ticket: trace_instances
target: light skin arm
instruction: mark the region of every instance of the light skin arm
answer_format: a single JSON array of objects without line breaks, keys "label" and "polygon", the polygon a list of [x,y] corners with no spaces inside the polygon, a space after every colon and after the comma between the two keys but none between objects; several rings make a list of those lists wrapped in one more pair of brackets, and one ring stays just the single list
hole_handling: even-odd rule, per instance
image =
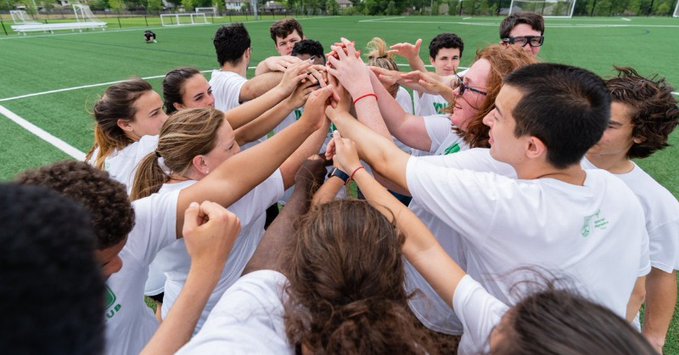
[{"label": "light skin arm", "polygon": [[650,274],[646,278],[646,305],[643,331],[642,332],[656,350],[661,353],[664,346],[667,333],[671,323],[677,301],[677,272],[668,273],[652,267]]},{"label": "light skin arm", "polygon": [[193,202],[185,212],[183,233],[188,253],[191,257],[191,265],[186,282],[175,304],[150,341],[143,350],[141,354],[173,354],[191,338],[196,325],[211,294],[223,271],[224,266],[240,230],[240,223],[237,217],[218,204],[209,201],[205,201],[201,204]]},{"label": "light skin arm", "polygon": [[251,142],[260,138],[267,134],[279,124],[295,109],[303,105],[310,94],[314,89],[315,84],[309,81],[297,87],[290,97],[270,109],[254,120],[235,130],[236,140],[239,145],[242,145]]},{"label": "light skin arm", "polygon": [[[315,132],[325,124],[325,117],[321,115],[315,115],[309,114],[304,116],[298,121],[266,141],[234,156],[222,163],[213,171],[197,183],[182,190],[179,194],[177,205],[177,235],[181,236],[183,224],[184,211],[192,201],[211,200],[223,206],[228,207],[271,175],[284,161],[290,157],[309,135]],[[321,107],[325,107],[325,103],[332,93],[332,86],[317,90],[311,94],[307,103],[307,107],[312,103]]]},{"label": "light skin arm", "polygon": [[258,82],[262,80],[261,77],[265,77],[272,83],[265,90],[259,91],[251,97],[242,101],[247,101],[226,113],[227,119],[234,130],[235,130],[255,119],[277,104],[294,91],[300,81],[307,76],[306,70],[312,63],[305,61],[292,66],[284,73],[268,73],[254,78],[248,81],[241,90],[241,98],[246,87],[253,81]]},{"label": "light skin arm", "polygon": [[387,53],[397,54],[395,55],[401,56],[407,59],[410,66],[413,70],[426,71],[425,64],[420,57],[420,51],[422,43],[422,39],[418,39],[415,44],[405,42],[396,44],[391,46],[391,50]]},{"label": "light skin arm", "polygon": [[[449,257],[426,226],[405,206],[397,200],[364,169],[360,169],[354,175],[354,179],[370,204],[390,219],[393,217],[399,231],[405,235],[406,239],[403,249],[404,254],[412,264],[424,277],[427,281],[436,291],[441,298],[451,305],[454,293],[460,281],[466,274],[453,259]],[[361,165],[354,144],[351,140],[334,137],[336,153],[334,158],[344,171],[353,171]]]},{"label": "light skin arm", "polygon": [[273,72],[277,71],[281,72],[286,70],[288,67],[301,61],[299,58],[292,56],[273,56],[267,58],[263,61],[258,64],[255,71],[255,75],[263,74],[269,72]]},{"label": "light skin arm", "polygon": [[644,303],[646,290],[645,286],[646,280],[646,276],[640,277],[636,280],[632,293],[628,302],[626,313],[626,318],[628,322],[633,322],[643,303]]},{"label": "light skin arm", "polygon": [[327,108],[326,113],[338,129],[343,136],[354,141],[360,155],[374,170],[385,178],[389,180],[405,192],[407,191],[406,170],[408,160],[411,156],[399,149],[392,141],[374,132],[359,122],[347,112],[331,108]]},{"label": "light skin arm", "polygon": [[289,259],[282,251],[288,246],[294,231],[294,223],[297,219],[308,211],[312,194],[323,181],[325,170],[325,161],[318,156],[315,156],[306,161],[302,166],[296,176],[295,191],[281,212],[267,229],[255,252],[243,271],[243,275],[259,270],[275,270],[283,273],[286,269],[285,264]]}]

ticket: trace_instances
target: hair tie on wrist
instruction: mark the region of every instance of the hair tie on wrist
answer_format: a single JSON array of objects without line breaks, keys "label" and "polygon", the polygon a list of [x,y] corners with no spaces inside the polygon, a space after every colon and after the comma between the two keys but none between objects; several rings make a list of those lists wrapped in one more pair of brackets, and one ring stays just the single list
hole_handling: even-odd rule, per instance
[{"label": "hair tie on wrist", "polygon": [[354,179],[354,175],[360,170],[365,168],[362,166],[360,166],[353,170],[354,171],[350,174],[349,181],[353,181]]},{"label": "hair tie on wrist", "polygon": [[378,98],[376,94],[374,93],[368,93],[361,96],[354,100],[354,105],[355,105],[361,100],[367,97],[369,97],[371,96],[375,98],[376,101]]}]

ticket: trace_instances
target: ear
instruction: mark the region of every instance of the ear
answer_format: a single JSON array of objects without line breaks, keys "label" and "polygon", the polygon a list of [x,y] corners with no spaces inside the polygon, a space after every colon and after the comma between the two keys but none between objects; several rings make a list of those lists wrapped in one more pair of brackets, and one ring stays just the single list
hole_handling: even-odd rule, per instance
[{"label": "ear", "polygon": [[131,123],[131,121],[127,119],[118,119],[116,122],[118,127],[120,127],[123,131],[128,132],[132,132],[133,130],[133,128],[130,123]]},{"label": "ear", "polygon": [[527,137],[526,146],[526,157],[532,160],[535,159],[543,158],[546,160],[547,153],[548,151],[546,145],[538,138],[533,136]]},{"label": "ear", "polygon": [[429,57],[430,63],[432,65],[434,65],[435,61],[435,58],[433,57]]},{"label": "ear", "polygon": [[175,109],[179,111],[180,110],[182,110],[186,108],[186,106],[180,103],[175,102],[175,103],[172,104]]},{"label": "ear", "polygon": [[634,144],[640,144],[646,141],[646,137],[633,137],[632,140]]},{"label": "ear", "polygon": [[206,175],[209,173],[209,169],[203,155],[196,155],[192,160],[192,165],[195,170],[200,173],[204,175]]}]

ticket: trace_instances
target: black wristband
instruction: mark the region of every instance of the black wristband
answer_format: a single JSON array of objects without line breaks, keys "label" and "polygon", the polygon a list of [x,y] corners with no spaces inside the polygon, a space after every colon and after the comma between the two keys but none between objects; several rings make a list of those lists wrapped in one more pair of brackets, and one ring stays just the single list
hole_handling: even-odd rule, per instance
[{"label": "black wristband", "polygon": [[338,168],[334,168],[327,176],[329,178],[333,177],[337,177],[340,178],[346,185],[346,183],[349,179],[349,175],[347,174],[343,171]]}]

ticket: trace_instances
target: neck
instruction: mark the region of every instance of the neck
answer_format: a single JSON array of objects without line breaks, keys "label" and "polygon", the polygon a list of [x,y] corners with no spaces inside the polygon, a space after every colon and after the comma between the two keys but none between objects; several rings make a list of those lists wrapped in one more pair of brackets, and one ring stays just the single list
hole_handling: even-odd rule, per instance
[{"label": "neck", "polygon": [[192,169],[189,169],[183,173],[173,173],[170,175],[170,179],[167,183],[177,183],[192,180],[198,181],[202,179],[205,175],[202,174],[195,170],[196,169],[190,168]]},{"label": "neck", "polygon": [[606,170],[614,174],[621,174],[629,172],[633,170],[634,166],[633,162],[625,156],[613,157],[605,156],[594,154],[587,154],[587,159],[595,166],[600,169]]},{"label": "neck", "polygon": [[558,169],[548,165],[532,168],[527,168],[515,167],[519,179],[532,180],[544,178],[552,178],[569,184],[581,186],[583,185],[586,177],[586,174],[579,164],[575,164],[563,169]]},{"label": "neck", "polygon": [[227,62],[225,62],[223,66],[221,68],[222,71],[227,71],[236,73],[244,77],[246,77],[247,71],[247,62],[246,60],[242,58],[240,62],[238,64],[234,64]]}]

